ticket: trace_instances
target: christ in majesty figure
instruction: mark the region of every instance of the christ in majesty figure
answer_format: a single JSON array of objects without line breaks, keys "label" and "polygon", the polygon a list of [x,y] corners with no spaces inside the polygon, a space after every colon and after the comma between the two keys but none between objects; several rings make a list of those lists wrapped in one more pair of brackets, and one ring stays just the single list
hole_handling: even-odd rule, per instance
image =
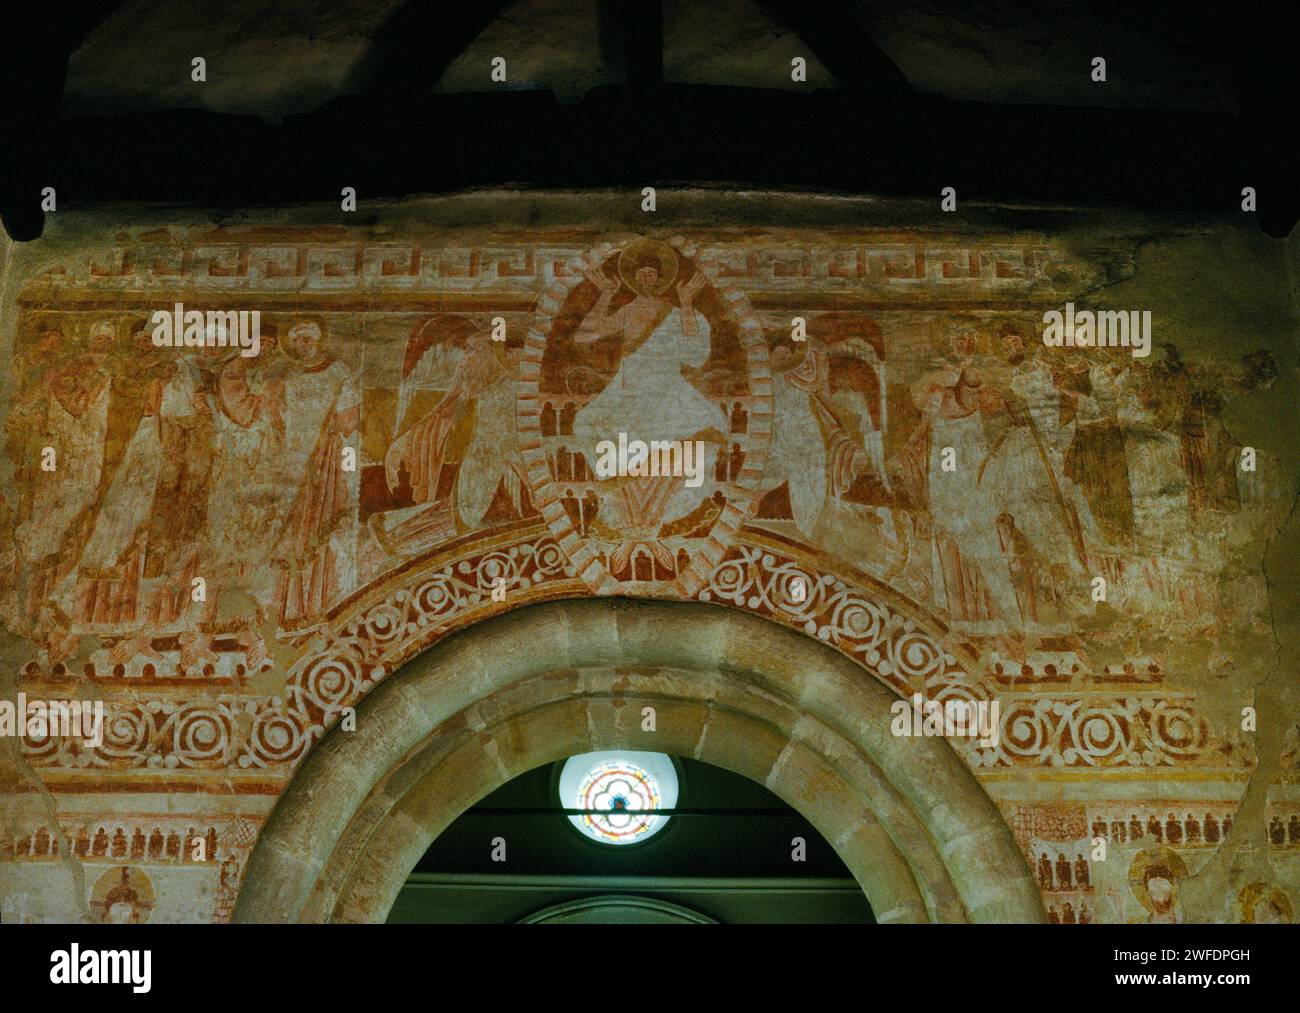
[{"label": "christ in majesty figure", "polygon": [[[619,259],[620,282],[597,269],[587,273],[588,280],[600,290],[599,298],[574,335],[580,345],[608,336],[618,336],[622,343],[619,367],[606,388],[576,414],[573,433],[590,460],[596,460],[598,443],[627,434],[628,441],[705,441],[704,475],[713,476],[719,445],[724,444],[728,426],[722,410],[686,379],[687,370],[700,368],[710,356],[710,326],[693,304],[706,283],[706,276],[698,270],[676,287],[679,306],[664,297],[678,274],[677,253],[665,244],[644,240],[625,248]],[[608,498],[611,522],[631,538],[651,540],[665,520],[692,512],[711,491],[709,480],[691,489],[680,475],[617,480],[619,494]],[[635,296],[612,312],[611,305],[625,283]]]}]

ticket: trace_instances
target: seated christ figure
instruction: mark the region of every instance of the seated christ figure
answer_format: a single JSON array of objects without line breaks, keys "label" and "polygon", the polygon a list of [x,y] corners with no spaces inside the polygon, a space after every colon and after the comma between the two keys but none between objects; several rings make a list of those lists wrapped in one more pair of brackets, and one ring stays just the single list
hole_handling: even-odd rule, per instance
[{"label": "seated christ figure", "polygon": [[[704,476],[713,476],[719,446],[725,443],[727,421],[721,410],[686,379],[685,370],[702,366],[710,355],[710,325],[694,307],[694,300],[707,281],[699,270],[675,288],[680,306],[663,297],[677,276],[679,259],[670,246],[652,241],[642,241],[625,248],[619,259],[620,281],[597,269],[586,274],[601,294],[574,335],[579,345],[614,335],[622,340],[619,367],[607,386],[575,415],[573,431],[576,442],[592,462],[598,458],[597,445],[626,433],[627,441],[702,441],[704,445]],[[664,562],[671,558],[666,548],[654,540],[664,522],[692,512],[711,491],[709,480],[692,489],[681,475],[615,477],[602,483],[602,521],[619,530],[628,548],[633,543],[647,544]],[[625,284],[634,297],[616,309],[610,307]]]}]

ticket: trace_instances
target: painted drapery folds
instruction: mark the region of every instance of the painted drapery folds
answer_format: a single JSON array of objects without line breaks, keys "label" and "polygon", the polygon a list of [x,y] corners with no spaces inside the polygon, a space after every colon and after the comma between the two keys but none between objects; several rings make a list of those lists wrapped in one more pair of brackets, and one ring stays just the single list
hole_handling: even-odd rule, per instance
[{"label": "painted drapery folds", "polygon": [[[5,919],[227,920],[258,827],[311,745],[378,681],[441,637],[501,611],[550,598],[609,595],[706,601],[758,614],[834,646],[906,699],[1000,703],[996,737],[950,740],[1006,816],[1054,921],[1290,920],[1300,885],[1300,798],[1295,699],[1259,692],[1280,666],[1266,555],[1290,513],[1295,460],[1268,416],[1294,394],[1292,319],[1280,255],[1229,226],[1125,226],[1100,234],[1069,224],[942,233],[929,227],[657,227],[569,220],[523,228],[341,227],[289,212],[238,225],[193,222],[127,228],[107,211],[13,251],[4,281],[3,339],[9,354],[0,579],[7,686],[41,698],[91,697],[105,701],[103,741],[31,733],[14,740],[0,862]],[[1069,303],[1153,311],[1152,349],[1045,347],[1042,316]],[[179,302],[188,310],[260,312],[260,349],[154,343],[152,315]],[[601,442],[694,450],[699,472],[602,473]],[[1257,284],[1252,313],[1234,311],[1222,294]],[[1246,249],[1234,266],[1223,245]]]}]

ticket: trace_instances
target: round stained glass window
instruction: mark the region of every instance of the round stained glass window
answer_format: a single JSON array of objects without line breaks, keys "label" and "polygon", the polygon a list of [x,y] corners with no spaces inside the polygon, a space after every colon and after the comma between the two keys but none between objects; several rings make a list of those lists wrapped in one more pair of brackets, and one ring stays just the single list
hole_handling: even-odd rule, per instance
[{"label": "round stained glass window", "polygon": [[570,822],[587,837],[606,844],[621,845],[639,843],[662,829],[670,817],[657,815],[655,811],[674,807],[677,801],[678,785],[676,771],[670,757],[661,753],[628,751],[589,753],[569,758],[562,769],[559,786],[560,800],[563,808],[584,810],[584,815],[569,815]]}]

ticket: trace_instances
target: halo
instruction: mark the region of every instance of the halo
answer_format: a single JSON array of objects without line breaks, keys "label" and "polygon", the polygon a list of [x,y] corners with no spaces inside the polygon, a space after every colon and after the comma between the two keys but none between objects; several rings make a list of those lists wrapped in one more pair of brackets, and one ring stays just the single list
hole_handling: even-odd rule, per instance
[{"label": "halo", "polygon": [[323,354],[327,343],[327,331],[325,325],[319,320],[308,317],[303,319],[297,320],[288,326],[281,329],[276,335],[276,351],[285,358],[293,362],[302,363],[301,357],[294,352],[290,351],[288,338],[291,331],[300,325],[307,324],[315,325],[319,331],[320,337],[318,347]]},{"label": "halo", "polygon": [[[809,341],[793,342],[788,344],[778,341],[768,348],[769,367],[773,373],[778,375],[787,374],[799,368],[805,361],[808,355]],[[778,352],[785,353],[778,356]]]},{"label": "halo", "polygon": [[95,883],[91,895],[91,906],[102,920],[106,920],[113,904],[120,901],[131,903],[143,916],[142,921],[147,920],[155,901],[154,888],[149,878],[140,868],[129,866],[115,866],[104,872]]},{"label": "halo", "polygon": [[1129,870],[1128,878],[1131,890],[1141,905],[1149,911],[1154,909],[1145,881],[1147,871],[1156,866],[1164,866],[1176,882],[1188,875],[1188,870],[1182,858],[1170,848],[1162,846],[1139,852],[1134,858]]},{"label": "halo", "polygon": [[[678,270],[678,255],[667,243],[645,238],[641,238],[632,242],[621,251],[618,261],[618,271],[624,283],[635,292],[646,294],[661,295],[668,291],[675,280]],[[640,262],[652,258],[657,261],[659,281],[651,293],[641,293],[634,277],[635,271]]]}]

